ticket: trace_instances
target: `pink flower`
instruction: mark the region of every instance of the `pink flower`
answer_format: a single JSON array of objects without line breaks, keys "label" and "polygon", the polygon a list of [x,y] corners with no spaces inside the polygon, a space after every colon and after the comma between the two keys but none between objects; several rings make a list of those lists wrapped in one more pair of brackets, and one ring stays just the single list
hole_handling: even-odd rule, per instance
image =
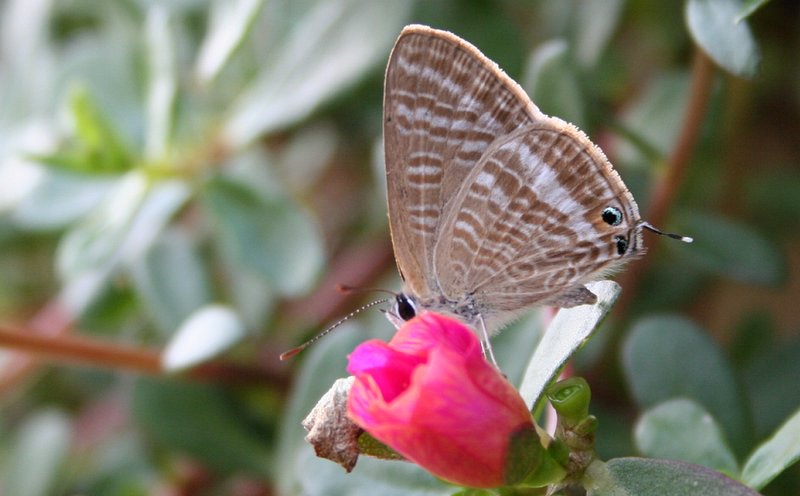
[{"label": "pink flower", "polygon": [[359,345],[350,356],[348,370],[356,378],[348,398],[348,413],[351,419],[374,437],[442,479],[464,486],[477,487],[496,487],[504,485],[511,437],[524,431],[534,429],[531,416],[523,400],[511,384],[490,364],[484,359],[478,339],[472,331],[457,320],[426,312],[405,324],[388,344],[378,340],[372,340]]}]

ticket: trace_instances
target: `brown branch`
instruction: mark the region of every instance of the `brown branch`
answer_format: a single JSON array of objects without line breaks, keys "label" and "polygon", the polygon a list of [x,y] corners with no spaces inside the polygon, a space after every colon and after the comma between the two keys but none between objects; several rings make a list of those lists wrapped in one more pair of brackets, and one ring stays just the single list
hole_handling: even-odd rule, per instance
[{"label": "brown branch", "polygon": [[[695,48],[687,110],[672,152],[668,157],[663,175],[654,183],[644,219],[658,227],[663,227],[688,169],[708,109],[715,72],[715,65],[701,49]],[[638,288],[652,261],[657,245],[653,244],[649,251],[648,255],[632,263],[620,278],[620,282],[623,292],[615,308],[617,316],[627,316],[632,299],[638,292]],[[684,233],[691,236],[693,233]]]},{"label": "brown branch", "polygon": [[[30,361],[33,357],[46,359],[51,362],[109,369],[116,372],[129,372],[146,375],[165,375],[169,373],[162,368],[160,351],[152,350],[106,342],[90,338],[67,334],[55,336],[45,336],[26,329],[14,329],[7,326],[0,326],[0,347],[25,353]],[[198,366],[186,372],[186,376],[195,379],[232,383],[267,383],[285,385],[286,380],[265,370],[217,362],[210,362]]]},{"label": "brown branch", "polygon": [[12,329],[6,326],[0,326],[0,346],[64,363],[82,364],[105,368],[130,371],[142,374],[154,375],[161,372],[160,357],[157,353],[150,351],[92,340],[88,338],[66,335],[51,337],[20,329]]}]

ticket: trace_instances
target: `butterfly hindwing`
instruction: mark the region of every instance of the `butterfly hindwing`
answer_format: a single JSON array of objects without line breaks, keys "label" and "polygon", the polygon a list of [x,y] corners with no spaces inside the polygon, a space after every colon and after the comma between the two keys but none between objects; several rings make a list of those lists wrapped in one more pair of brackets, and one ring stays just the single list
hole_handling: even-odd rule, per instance
[{"label": "butterfly hindwing", "polygon": [[[462,188],[445,210],[439,239],[436,248],[436,274],[445,297],[456,300],[472,295],[486,318],[536,305],[551,304],[566,306],[591,302],[591,294],[583,290],[583,284],[596,279],[639,252],[642,244],[638,210],[634,200],[603,154],[580,131],[558,119],[546,117],[496,141],[466,177]],[[612,226],[602,214],[609,207],[620,213],[619,222]],[[624,251],[619,250],[618,237],[623,237],[627,244]]]}]

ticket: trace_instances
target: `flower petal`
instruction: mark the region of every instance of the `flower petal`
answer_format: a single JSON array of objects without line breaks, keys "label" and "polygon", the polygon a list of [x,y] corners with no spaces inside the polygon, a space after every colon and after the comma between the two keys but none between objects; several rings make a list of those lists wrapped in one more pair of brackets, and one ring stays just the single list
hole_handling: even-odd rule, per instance
[{"label": "flower petal", "polygon": [[350,369],[357,377],[350,394],[347,410],[351,419],[375,437],[436,475],[458,484],[475,487],[496,487],[502,485],[511,436],[523,428],[533,428],[532,419],[523,400],[509,382],[483,357],[477,337],[471,330],[456,320],[428,312],[410,321],[402,327],[388,345],[373,340],[360,346],[350,355]]}]

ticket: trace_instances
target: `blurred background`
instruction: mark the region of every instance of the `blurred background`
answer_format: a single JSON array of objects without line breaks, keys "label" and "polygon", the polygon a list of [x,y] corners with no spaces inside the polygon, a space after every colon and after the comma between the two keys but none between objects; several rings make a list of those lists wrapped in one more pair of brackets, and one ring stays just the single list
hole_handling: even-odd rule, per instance
[{"label": "blurred background", "polygon": [[[391,336],[391,327],[376,309],[365,312],[289,362],[277,357],[375,296],[337,293],[336,284],[399,289],[387,227],[381,134],[383,69],[400,28],[413,22],[450,30],[471,42],[518,81],[544,112],[575,123],[603,148],[637,199],[644,217],[661,228],[695,237],[691,246],[645,233],[649,254],[617,276],[624,294],[597,337],[581,351],[572,368],[593,387],[600,456],[670,456],[661,443],[643,440],[643,416],[672,398],[690,398],[697,409],[712,416],[727,458],[714,466],[735,473],[747,455],[800,406],[800,34],[800,4],[793,1],[495,0],[298,0],[172,1],[5,0],[0,6],[0,494],[7,496],[61,494],[113,495],[450,494],[450,489],[408,464],[361,459],[352,475],[313,454],[299,422],[336,378],[345,376],[346,355],[360,340]],[[546,317],[536,310],[497,338],[498,359],[511,380],[519,379]],[[799,494],[796,466],[762,489],[765,494]]]}]

